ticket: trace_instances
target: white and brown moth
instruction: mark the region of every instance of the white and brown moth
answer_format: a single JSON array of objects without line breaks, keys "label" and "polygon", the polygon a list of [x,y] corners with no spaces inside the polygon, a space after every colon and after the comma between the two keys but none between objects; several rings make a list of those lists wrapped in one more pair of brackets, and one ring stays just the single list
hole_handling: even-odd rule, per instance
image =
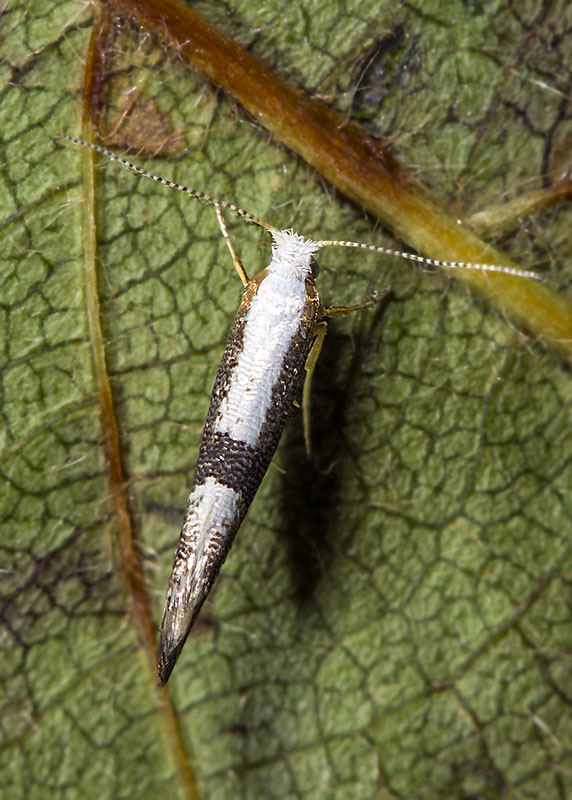
[{"label": "white and brown moth", "polygon": [[[69,136],[63,136],[69,141],[95,150],[138,174],[214,205],[222,232],[245,288],[216,377],[200,447],[193,487],[189,498],[169,584],[160,630],[158,675],[161,686],[167,682],[195,620],[221,568],[229,549],[270,463],[280,439],[290,411],[303,386],[305,373],[313,368],[325,333],[324,319],[332,313],[343,313],[368,306],[377,301],[382,294],[356,306],[327,308],[322,306],[315,285],[318,269],[313,255],[326,246],[352,247],[401,257],[435,266],[503,272],[526,278],[537,278],[536,274],[498,266],[440,261],[366,244],[346,241],[314,241],[289,230],[280,230],[238,207],[152,174],[106,149]],[[267,267],[249,280],[232,246],[222,216],[223,207],[270,231],[273,240],[271,261]]]}]

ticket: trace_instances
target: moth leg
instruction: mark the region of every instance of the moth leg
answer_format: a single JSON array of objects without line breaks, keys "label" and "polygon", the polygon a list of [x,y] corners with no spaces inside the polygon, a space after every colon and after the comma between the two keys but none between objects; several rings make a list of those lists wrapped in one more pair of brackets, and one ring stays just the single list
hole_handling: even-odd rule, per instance
[{"label": "moth leg", "polygon": [[235,250],[229,235],[222,213],[222,209],[219,202],[215,200],[214,205],[221,232],[229,250],[236,270],[244,286],[246,286],[249,281],[247,274]]},{"label": "moth leg", "polygon": [[322,348],[327,329],[327,324],[324,320],[316,324],[314,331],[316,337],[313,343],[305,363],[306,376],[303,389],[302,404],[304,435],[305,447],[307,455],[310,456],[311,452],[310,437],[310,415],[311,387],[312,379],[315,367]]},{"label": "moth leg", "polygon": [[350,306],[343,306],[325,307],[321,308],[321,314],[323,317],[335,315],[343,315],[367,308],[368,308],[385,299],[391,291],[393,287],[388,287],[378,294],[360,303]]},{"label": "moth leg", "polygon": [[302,402],[304,433],[305,446],[307,455],[311,455],[310,432],[310,416],[311,386],[313,374],[323,344],[327,329],[327,324],[324,318],[328,316],[345,314],[371,307],[386,298],[393,288],[389,287],[382,292],[360,303],[350,306],[321,307],[320,312],[323,321],[318,322],[314,330],[316,337],[306,361],[305,368],[307,373],[304,385]]}]

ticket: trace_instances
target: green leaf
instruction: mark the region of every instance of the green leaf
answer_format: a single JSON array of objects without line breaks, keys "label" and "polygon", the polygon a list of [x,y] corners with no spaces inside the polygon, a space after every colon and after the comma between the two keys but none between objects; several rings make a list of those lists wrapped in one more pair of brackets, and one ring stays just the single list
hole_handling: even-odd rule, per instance
[{"label": "green leaf", "polygon": [[[203,798],[565,797],[570,784],[569,664],[571,467],[570,378],[557,356],[546,353],[464,288],[389,260],[334,249],[320,254],[319,289],[325,304],[353,303],[391,283],[395,298],[383,309],[332,322],[313,385],[313,464],[304,458],[300,414],[295,411],[275,460],[287,473],[271,468],[243,526],[213,594],[172,676],[174,703]],[[84,298],[81,153],[53,142],[57,132],[78,133],[82,71],[89,35],[89,9],[64,2],[9,7],[3,18],[0,203],[2,211],[2,490],[2,734],[0,785],[7,798],[149,798],[182,790],[171,759],[157,692],[128,605],[111,503]],[[393,142],[397,156],[465,215],[560,179],[569,165],[565,98],[569,96],[570,8],[556,2],[543,16],[537,4],[424,3],[407,5],[251,4],[217,20],[276,70],[312,94],[323,95]],[[212,210],[106,163],[98,174],[96,218],[103,332],[136,533],[158,624],[216,366],[241,291]],[[162,123],[184,135],[188,150],[138,162],[160,174],[237,203],[276,224],[311,235],[397,245],[170,53],[125,29],[110,62],[118,67],[109,103],[109,128],[129,106],[131,95],[155,103]],[[526,268],[541,268],[553,289],[565,287],[570,255],[570,207],[561,206],[521,222],[499,244]],[[233,221],[232,237],[250,274],[264,266],[269,244],[264,233]]]}]

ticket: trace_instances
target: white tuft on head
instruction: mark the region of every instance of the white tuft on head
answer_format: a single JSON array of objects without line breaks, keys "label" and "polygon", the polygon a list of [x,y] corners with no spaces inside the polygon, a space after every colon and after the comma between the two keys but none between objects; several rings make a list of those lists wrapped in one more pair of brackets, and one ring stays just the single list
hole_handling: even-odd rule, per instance
[{"label": "white tuft on head", "polygon": [[318,243],[299,235],[291,230],[272,231],[273,242],[271,263],[268,268],[269,273],[275,273],[286,278],[297,278],[302,281],[311,274],[311,262],[313,254],[321,247]]}]

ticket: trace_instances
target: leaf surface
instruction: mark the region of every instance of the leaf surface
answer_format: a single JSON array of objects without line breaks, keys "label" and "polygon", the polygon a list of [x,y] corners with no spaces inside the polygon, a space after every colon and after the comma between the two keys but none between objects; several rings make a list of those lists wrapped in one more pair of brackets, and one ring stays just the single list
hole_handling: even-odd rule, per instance
[{"label": "leaf surface", "polygon": [[[570,377],[557,356],[546,352],[465,289],[388,259],[335,250],[320,253],[319,289],[325,304],[353,303],[391,283],[395,298],[383,309],[333,321],[313,383],[313,464],[305,461],[300,415],[295,410],[276,459],[267,476],[172,678],[174,703],[203,798],[534,797],[566,796],[570,784],[569,643],[570,605]],[[1,119],[3,480],[2,485],[2,745],[0,785],[8,798],[148,798],[181,790],[163,734],[156,690],[128,608],[109,490],[84,299],[81,156],[49,138],[59,132],[76,133],[83,58],[89,37],[89,9],[66,2],[9,8],[4,15]],[[398,157],[465,216],[560,179],[569,165],[570,15],[568,4],[447,4],[426,2],[415,5],[253,4],[210,15],[282,75],[393,140]],[[99,288],[105,346],[136,533],[158,622],[216,367],[241,291],[211,209],[106,164],[97,175]],[[153,171],[236,203],[278,225],[323,238],[348,238],[397,245],[250,119],[167,52],[126,28],[113,53],[115,72],[109,99],[109,128],[136,102],[154,104],[138,125],[144,134],[156,120],[186,141],[162,157],[136,159]],[[570,208],[563,205],[517,224],[499,243],[526,268],[542,268],[551,287],[565,292],[570,260]],[[270,251],[264,233],[234,222],[230,232],[250,275],[263,267]]]}]

